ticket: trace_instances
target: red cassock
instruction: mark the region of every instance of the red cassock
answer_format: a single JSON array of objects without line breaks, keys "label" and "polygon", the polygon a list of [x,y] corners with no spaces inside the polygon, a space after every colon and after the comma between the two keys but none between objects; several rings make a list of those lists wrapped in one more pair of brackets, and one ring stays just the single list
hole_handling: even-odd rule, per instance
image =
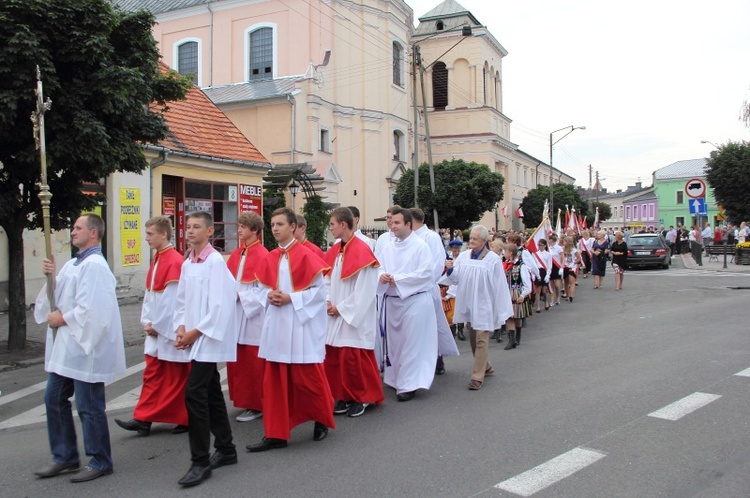
[{"label": "red cassock", "polygon": [[[166,361],[150,355],[144,355],[146,364],[143,375],[143,384],[139,400],[134,411],[133,417],[141,421],[188,425],[187,411],[185,405],[185,389],[190,370],[190,362],[186,363]],[[148,291],[159,293],[164,292],[166,286],[179,280],[183,259],[182,255],[171,246],[156,254],[148,270],[146,286]],[[156,266],[156,275],[152,274]]]},{"label": "red cassock", "polygon": [[[318,422],[330,428],[335,428],[333,413],[334,402],[322,363],[283,363],[266,361],[264,378],[263,419],[266,438],[290,440],[292,428],[309,421]],[[293,290],[297,292],[308,289],[319,274],[327,269],[325,262],[304,246],[295,241],[286,251],[279,248],[274,249],[262,263],[256,274],[260,282],[274,290],[278,288],[278,269],[281,258],[286,254],[289,261]],[[294,312],[292,307],[289,312]]]},{"label": "red cassock", "polygon": [[[354,402],[380,405],[384,401],[384,396],[379,369],[373,350],[353,347],[326,345],[325,371],[334,399],[346,402]],[[369,246],[354,235],[342,248],[341,241],[334,245],[326,254],[326,263],[333,269],[339,254],[343,254],[341,263],[342,267],[340,279],[345,280],[357,276],[361,269],[380,266]]]},{"label": "red cassock", "polygon": [[[263,384],[265,365],[265,360],[258,357],[259,345],[237,344],[237,362],[227,362],[227,379],[229,390],[229,397],[235,407],[239,408],[262,411]],[[243,253],[245,253],[245,259],[240,281],[244,284],[251,284],[257,280],[255,273],[260,261],[268,255],[268,251],[258,240],[247,246],[239,248],[232,253],[227,261],[227,266],[232,275],[236,277]]]},{"label": "red cassock", "polygon": [[305,241],[301,244],[305,247],[311,250],[315,255],[324,260],[325,260],[325,254],[320,247],[315,244],[306,238]]}]

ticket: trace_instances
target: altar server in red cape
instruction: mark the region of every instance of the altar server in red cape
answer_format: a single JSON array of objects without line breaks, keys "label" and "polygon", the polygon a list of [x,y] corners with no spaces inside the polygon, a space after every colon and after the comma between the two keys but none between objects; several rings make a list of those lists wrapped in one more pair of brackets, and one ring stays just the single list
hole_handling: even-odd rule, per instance
[{"label": "altar server in red cape", "polygon": [[261,334],[265,312],[265,303],[259,299],[259,286],[255,273],[260,263],[267,255],[268,251],[261,243],[260,239],[263,229],[263,220],[257,213],[245,212],[240,215],[238,222],[238,230],[241,246],[233,252],[227,262],[227,267],[236,280],[237,301],[235,314],[239,331],[236,362],[227,363],[229,395],[235,407],[244,409],[235,419],[239,422],[247,422],[262,417],[263,380],[266,361],[258,356]]},{"label": "altar server in red cape", "polygon": [[146,336],[144,341],[145,367],[143,374],[143,387],[131,420],[125,422],[118,419],[114,421],[122,428],[145,436],[149,434],[152,422],[176,424],[171,433],[177,434],[187,432],[188,418],[185,402],[185,389],[190,370],[189,352],[175,348],[176,330],[173,324],[173,313],[183,257],[171,244],[172,230],[170,219],[159,216],[146,221],[146,240],[150,247],[156,251],[147,273],[145,294],[142,307],[141,322]]},{"label": "altar server in red cape", "polygon": [[329,428],[334,428],[333,409],[334,402],[323,366],[327,325],[325,286],[322,275],[328,268],[325,262],[295,239],[296,214],[288,208],[280,208],[272,213],[271,222],[272,233],[279,246],[268,254],[259,266],[256,275],[266,296],[266,313],[260,343],[259,356],[266,360],[264,379],[263,419],[265,435],[259,443],[247,446],[248,451],[257,452],[286,447],[293,427],[308,421],[315,421],[313,439],[318,442],[327,436]]},{"label": "altar server in red cape", "polygon": [[376,298],[379,264],[368,244],[354,234],[354,213],[348,208],[337,208],[331,213],[330,228],[333,236],[340,240],[326,254],[326,264],[332,268],[326,275],[328,326],[326,343],[325,370],[335,402],[334,413],[356,417],[362,415],[369,404],[380,405],[384,399],[380,374],[373,347],[377,331]]},{"label": "altar server in red cape", "polygon": [[297,227],[294,232],[294,238],[302,245],[307,248],[320,258],[325,260],[325,254],[321,248],[306,238],[307,223],[305,217],[301,215],[296,215]]}]

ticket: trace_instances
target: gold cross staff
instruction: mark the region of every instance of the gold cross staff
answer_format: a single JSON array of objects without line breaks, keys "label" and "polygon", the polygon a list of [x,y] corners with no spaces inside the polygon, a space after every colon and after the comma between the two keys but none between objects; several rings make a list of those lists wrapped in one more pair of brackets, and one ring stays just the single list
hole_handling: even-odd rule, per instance
[{"label": "gold cross staff", "polygon": [[[51,109],[52,102],[49,98],[45,101],[43,95],[43,88],[39,66],[37,64],[36,69],[37,82],[35,91],[36,95],[36,110],[32,112],[31,119],[34,125],[34,136],[36,147],[40,152],[41,170],[41,187],[38,195],[42,208],[45,242],[46,258],[52,260],[50,209],[52,195],[50,191],[47,179],[47,171],[44,114]],[[56,307],[54,290],[55,284],[55,275],[49,274],[47,278],[47,295],[50,306],[50,311],[56,311]],[[56,328],[52,328],[54,342],[56,335]]]}]

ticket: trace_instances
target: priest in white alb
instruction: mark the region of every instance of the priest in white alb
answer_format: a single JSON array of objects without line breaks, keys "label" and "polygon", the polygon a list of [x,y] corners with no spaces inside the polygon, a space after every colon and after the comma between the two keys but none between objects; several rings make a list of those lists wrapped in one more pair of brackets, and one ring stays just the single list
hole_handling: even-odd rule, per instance
[{"label": "priest in white alb", "polygon": [[494,374],[494,370],[488,358],[488,349],[491,331],[498,329],[513,315],[513,309],[501,258],[489,249],[489,231],[483,226],[476,226],[471,231],[467,250],[460,254],[455,261],[450,260],[446,262],[447,272],[440,282],[446,285],[456,284],[456,296],[454,310],[454,321],[465,323],[474,357],[474,362],[470,381],[468,385],[469,390],[480,390],[486,375]]},{"label": "priest in white alb", "polygon": [[432,290],[436,285],[432,271],[432,260],[429,248],[411,229],[413,217],[408,209],[395,206],[391,208],[391,228],[395,237],[393,242],[384,246],[379,261],[381,265],[378,290],[380,302],[380,326],[386,338],[384,351],[386,363],[383,382],[395,388],[398,401],[408,401],[414,398],[418,389],[429,389],[435,376],[435,361],[438,351],[437,323],[432,300]]}]

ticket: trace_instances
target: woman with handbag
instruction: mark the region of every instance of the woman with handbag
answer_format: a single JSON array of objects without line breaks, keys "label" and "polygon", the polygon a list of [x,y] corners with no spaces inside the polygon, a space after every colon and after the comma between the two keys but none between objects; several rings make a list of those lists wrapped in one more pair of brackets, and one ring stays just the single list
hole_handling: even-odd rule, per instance
[{"label": "woman with handbag", "polygon": [[599,230],[596,235],[596,239],[592,245],[592,273],[594,276],[594,289],[601,288],[605,275],[607,262],[609,257],[610,247],[610,242],[605,230]]}]

